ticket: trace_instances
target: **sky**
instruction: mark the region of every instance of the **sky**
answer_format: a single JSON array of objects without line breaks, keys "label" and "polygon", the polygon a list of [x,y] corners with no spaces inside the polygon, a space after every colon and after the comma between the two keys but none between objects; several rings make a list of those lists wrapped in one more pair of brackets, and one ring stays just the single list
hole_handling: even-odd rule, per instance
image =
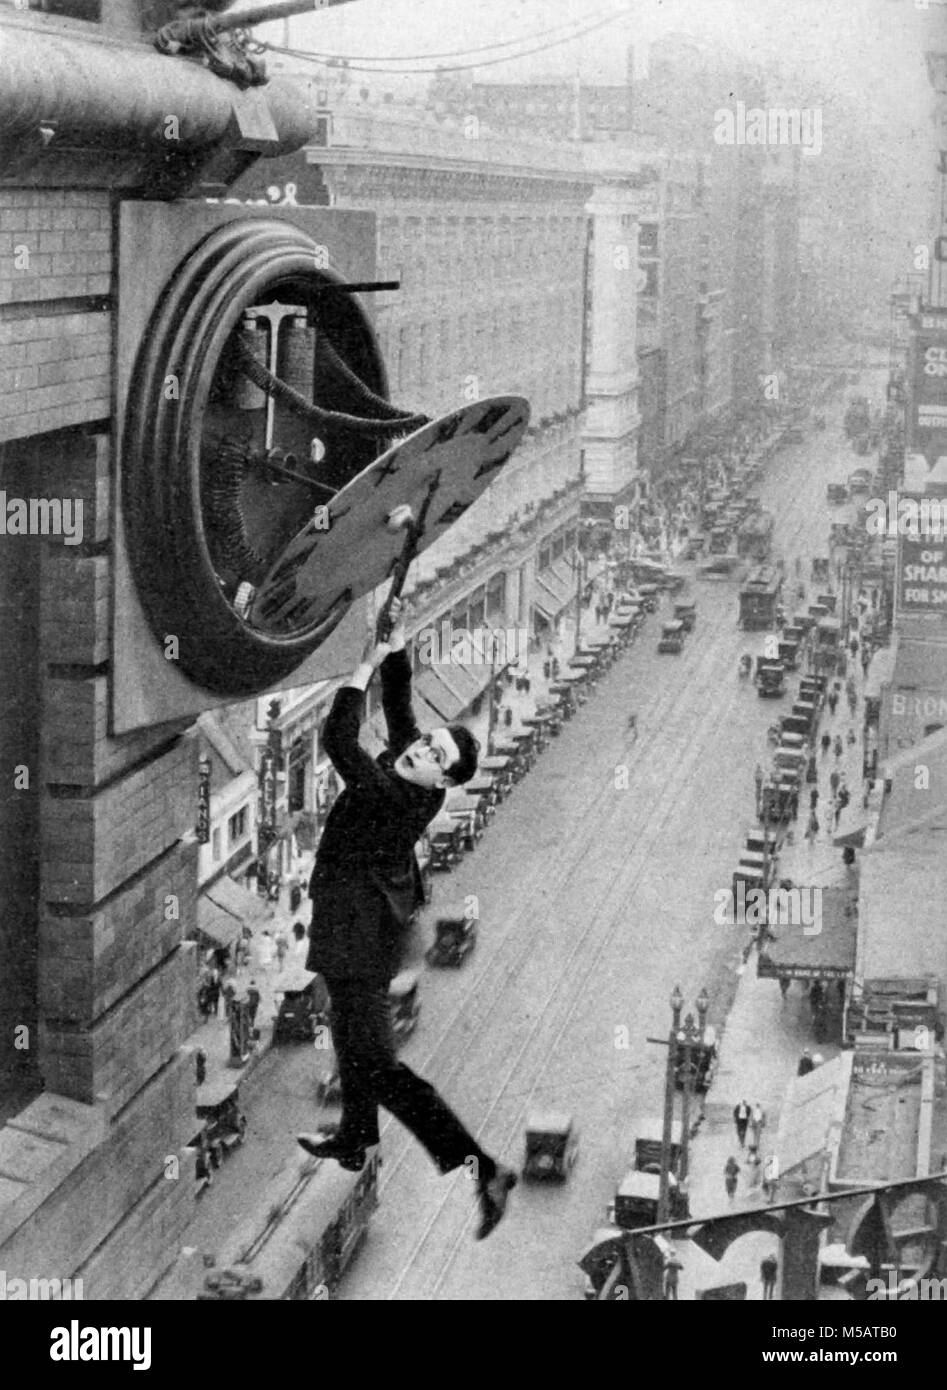
[{"label": "sky", "polygon": [[[529,48],[556,41],[558,45],[530,56],[481,67],[477,77],[516,81],[548,75],[573,76],[577,68],[585,80],[619,82],[624,76],[628,44],[644,51],[650,39],[676,31],[753,59],[797,61],[836,89],[868,92],[890,119],[928,121],[932,95],[923,66],[924,43],[939,31],[947,48],[947,6],[940,0],[914,0],[353,0],[346,5],[289,21],[292,46],[344,55],[352,60],[396,57],[423,58],[522,38]],[[606,19],[610,21],[584,37],[565,42],[571,31]],[[456,58],[466,64],[481,59],[509,58],[510,50]],[[259,29],[260,36],[280,42],[282,28]],[[430,57],[429,65],[450,60]]]},{"label": "sky", "polygon": [[[628,49],[633,44],[639,74],[644,70],[650,41],[674,33],[753,62],[780,62],[790,76],[795,68],[807,76],[806,90],[793,102],[791,84],[780,93],[780,105],[805,107],[820,90],[854,100],[862,108],[876,160],[875,180],[897,186],[896,203],[901,198],[917,209],[932,202],[937,147],[947,149],[947,97],[938,105],[924,65],[925,48],[947,49],[947,0],[353,0],[345,5],[289,20],[290,45],[305,52],[345,56],[352,64],[405,70],[395,59],[408,58],[415,69],[478,64],[472,75],[478,80],[523,81],[553,76],[616,84],[625,80]],[[383,85],[406,94],[427,86],[428,74],[402,80],[386,72]],[[257,37],[278,44],[286,42],[283,23],[257,28]],[[545,46],[544,51],[511,59],[511,53]],[[513,40],[522,42],[484,52],[485,47]],[[576,39],[577,29],[592,30]],[[238,0],[237,10],[252,0]]]}]

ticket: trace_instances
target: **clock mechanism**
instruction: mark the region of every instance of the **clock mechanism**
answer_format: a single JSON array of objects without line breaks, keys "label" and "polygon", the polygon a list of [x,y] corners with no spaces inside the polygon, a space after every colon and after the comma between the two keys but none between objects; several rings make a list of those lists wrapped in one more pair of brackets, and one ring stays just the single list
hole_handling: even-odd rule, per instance
[{"label": "clock mechanism", "polygon": [[209,691],[233,697],[257,692],[287,676],[332,631],[346,611],[352,596],[275,633],[261,631],[250,618],[255,590],[300,529],[322,516],[329,501],[397,438],[426,423],[426,418],[395,409],[388,400],[384,367],[370,323],[345,281],[321,264],[320,249],[299,227],[273,219],[228,222],[207,235],[178,267],[156,307],[135,364],[123,443],[123,513],[136,584],[155,636],[163,643],[174,636],[181,667],[190,680]]}]

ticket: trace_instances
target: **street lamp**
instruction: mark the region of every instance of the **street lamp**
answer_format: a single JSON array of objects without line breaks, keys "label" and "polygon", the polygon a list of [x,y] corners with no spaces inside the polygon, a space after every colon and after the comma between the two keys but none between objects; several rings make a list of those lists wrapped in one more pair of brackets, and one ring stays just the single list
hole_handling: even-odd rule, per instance
[{"label": "street lamp", "polygon": [[680,987],[676,984],[669,1000],[672,1012],[672,1023],[667,1044],[667,1051],[661,1156],[659,1182],[658,1222],[667,1221],[669,1217],[669,1199],[672,1135],[673,1126],[677,1043],[681,1012],[684,1002]]},{"label": "street lamp", "polygon": [[659,1222],[670,1220],[670,1180],[672,1165],[671,1159],[678,1059],[682,1058],[683,1097],[681,1150],[677,1177],[680,1184],[686,1180],[688,1172],[688,1147],[690,1107],[695,1066],[691,1063],[693,1048],[704,1041],[707,1015],[710,1001],[706,989],[702,988],[695,1002],[697,1023],[692,1013],[688,1013],[682,1027],[681,1018],[684,1000],[680,987],[676,985],[669,999],[672,1015],[672,1021],[667,1044],[667,1057],[659,1189]]}]

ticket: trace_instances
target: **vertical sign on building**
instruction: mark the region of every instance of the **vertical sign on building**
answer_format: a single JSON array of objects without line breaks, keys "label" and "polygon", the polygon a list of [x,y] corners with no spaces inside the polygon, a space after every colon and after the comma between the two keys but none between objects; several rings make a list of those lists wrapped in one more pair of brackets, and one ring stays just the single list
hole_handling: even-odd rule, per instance
[{"label": "vertical sign on building", "polygon": [[947,309],[924,306],[912,324],[909,363],[909,404],[907,416],[907,453],[905,482],[910,492],[923,492],[929,482],[947,483]]},{"label": "vertical sign on building", "polygon": [[199,766],[198,802],[196,826],[196,835],[199,843],[206,844],[210,837],[210,803],[211,765],[209,760],[201,759]]}]

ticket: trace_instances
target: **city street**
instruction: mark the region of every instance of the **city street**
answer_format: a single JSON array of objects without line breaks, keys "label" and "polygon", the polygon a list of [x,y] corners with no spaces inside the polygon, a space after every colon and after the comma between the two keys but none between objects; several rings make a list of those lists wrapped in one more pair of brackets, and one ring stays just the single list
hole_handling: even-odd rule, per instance
[{"label": "city street", "polygon": [[[473,1242],[474,1187],[463,1171],[442,1179],[414,1140],[394,1120],[384,1120],[380,1204],[367,1241],[339,1292],[345,1299],[570,1299],[582,1296],[583,1276],[575,1263],[632,1160],[637,1123],[661,1112],[665,1053],[646,1039],[668,1033],[670,992],[679,983],[689,1010],[702,985],[710,992],[710,1021],[720,1028],[734,993],[746,931],[714,924],[715,893],[727,887],[753,813],[753,767],[766,756],[765,732],[776,710],[735,674],[741,651],[762,651],[763,634],[737,629],[737,580],[692,579],[699,624],[680,657],[655,651],[663,606],[503,806],[476,850],[450,874],[436,877],[433,902],[422,915],[408,964],[421,967],[421,1023],[403,1051],[406,1061],[435,1083],[488,1149],[519,1168],[527,1114],[534,1110],[567,1110],[582,1132],[579,1162],[565,1186],[518,1186],[501,1228],[482,1246]],[[248,1142],[219,1171],[186,1241],[206,1250],[285,1165],[299,1163],[292,1133],[315,1125],[314,1087],[326,1058],[299,1044],[266,1055],[240,1094],[250,1124]],[[849,467],[834,400],[828,430],[777,454],[758,490],[776,517],[776,548],[788,564],[826,549],[825,479]],[[481,923],[475,951],[459,972],[426,970],[420,961],[438,911],[468,894],[478,895]],[[638,715],[638,739],[625,739],[626,718]]]}]

